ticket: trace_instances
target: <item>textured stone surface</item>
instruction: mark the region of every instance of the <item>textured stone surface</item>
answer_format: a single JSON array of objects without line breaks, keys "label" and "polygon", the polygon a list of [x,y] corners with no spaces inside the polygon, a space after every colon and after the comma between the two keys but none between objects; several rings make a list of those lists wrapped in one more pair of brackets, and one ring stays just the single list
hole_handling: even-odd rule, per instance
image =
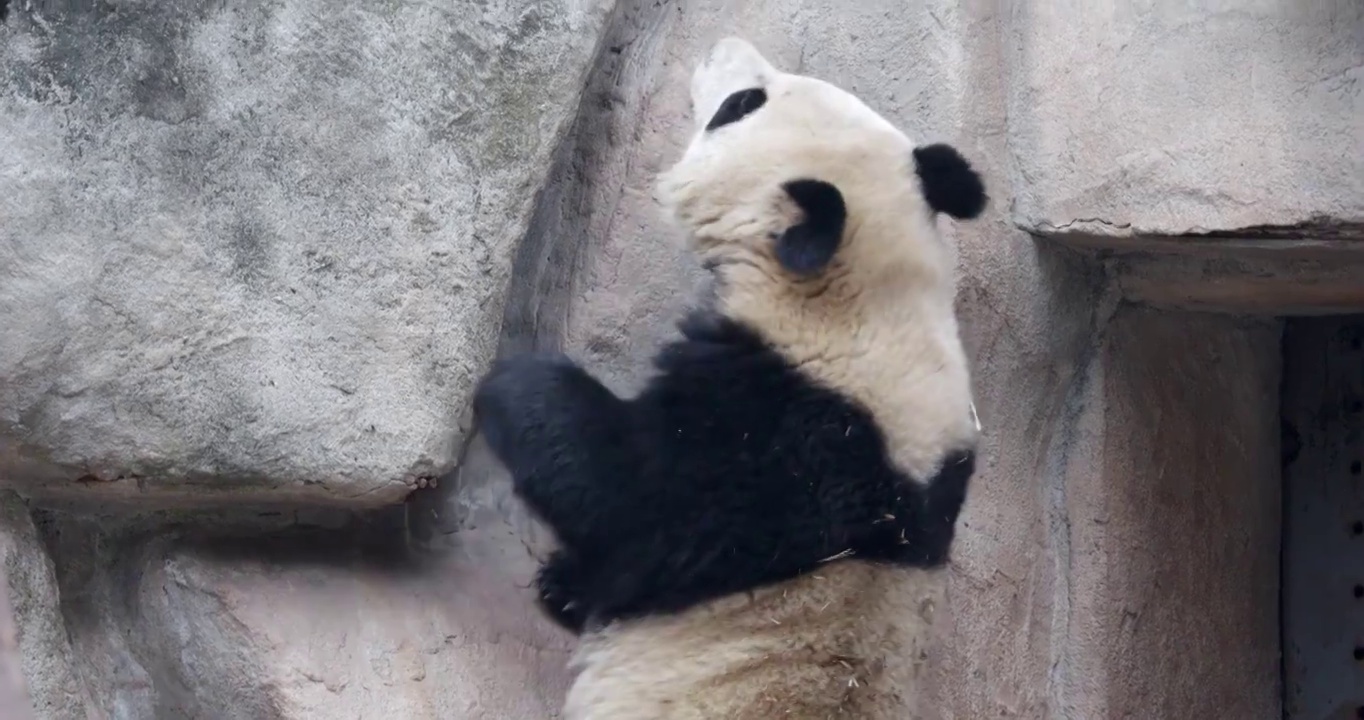
[{"label": "textured stone surface", "polygon": [[1317,257],[1294,257],[1290,247],[1281,246],[1261,253],[1207,252],[1196,255],[1175,254],[1169,256],[1146,254],[1126,255],[1114,258],[1108,263],[1111,277],[1126,299],[1158,307],[1247,314],[1280,315],[1312,315],[1358,312],[1364,310],[1364,246],[1358,252],[1336,252]]},{"label": "textured stone surface", "polygon": [[480,553],[476,531],[463,547],[448,546],[440,553],[408,552],[398,523],[326,521],[324,525],[254,537],[184,528],[180,532],[148,534],[145,528],[110,531],[89,520],[54,515],[47,520],[49,541],[63,570],[60,584],[68,598],[64,608],[84,673],[91,677],[95,703],[111,718],[175,718],[183,720],[339,719],[360,720],[382,717],[440,720],[451,718],[528,718],[549,716],[562,693],[562,669],[567,659],[568,641],[539,618],[527,593],[526,561],[501,563]]},{"label": "textured stone surface", "polygon": [[339,3],[317,0],[236,3],[124,0],[98,3],[6,3],[9,16],[0,29],[0,334],[0,473],[34,493],[131,495],[195,503],[261,498],[377,505],[403,497],[419,477],[450,467],[461,441],[460,419],[470,387],[494,351],[511,262],[551,156],[577,98],[609,7],[609,0],[494,0],[472,3]]},{"label": "textured stone surface", "polygon": [[12,492],[0,492],[0,555],[5,583],[0,584],[0,593],[6,593],[13,612],[20,662],[34,709],[41,720],[77,720],[89,717],[90,701],[83,678],[79,674],[60,609],[57,579],[52,562],[40,541],[38,533],[23,501]]},{"label": "textured stone surface", "polygon": [[1101,330],[1099,345],[1073,391],[1074,414],[1058,427],[1064,462],[1055,512],[1064,519],[1065,531],[1052,551],[1066,569],[1056,600],[1061,614],[1052,632],[1063,641],[1053,677],[1063,717],[1102,718],[1139,714],[1153,718],[1278,718],[1281,699],[1278,596],[1281,499],[1279,433],[1280,322],[1136,309],[1125,305]]},{"label": "textured stone surface", "polygon": [[32,705],[27,691],[18,633],[10,595],[14,589],[9,583],[7,570],[0,564],[0,716],[14,720],[32,720],[34,716]]},{"label": "textured stone surface", "polygon": [[[234,548],[225,562],[187,552],[172,553],[147,569],[140,599],[149,634],[158,628],[156,658],[183,658],[174,673],[181,687],[170,695],[190,718],[225,719],[222,709],[236,708],[235,717],[251,720],[273,712],[288,718],[365,719],[384,716],[429,720],[463,717],[545,717],[562,691],[553,681],[567,658],[567,642],[544,632],[530,617],[534,605],[494,568],[439,566],[420,574],[363,566],[310,567],[306,562],[280,565]],[[249,685],[228,681],[233,678],[250,679]]]},{"label": "textured stone surface", "polygon": [[[31,703],[28,697],[19,658],[18,647],[9,604],[6,597],[0,597],[0,657],[0,714],[13,720],[32,720],[34,717]],[[0,584],[5,579],[0,575]]]},{"label": "textured stone surface", "polygon": [[1355,0],[1262,0],[1244,3],[1123,2],[1110,0],[1081,6],[1062,3],[1029,2],[1018,5],[1007,30],[1010,83],[1007,119],[1015,185],[1014,220],[1026,229],[1040,233],[1182,234],[1270,225],[1291,226],[1321,221],[1364,223],[1364,6]]}]

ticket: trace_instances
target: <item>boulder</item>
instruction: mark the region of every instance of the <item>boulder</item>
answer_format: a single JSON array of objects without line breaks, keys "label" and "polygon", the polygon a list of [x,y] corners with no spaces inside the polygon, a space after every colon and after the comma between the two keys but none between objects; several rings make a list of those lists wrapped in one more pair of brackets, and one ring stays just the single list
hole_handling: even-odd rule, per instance
[{"label": "boulder", "polygon": [[1364,80],[1364,6],[1352,0],[1268,0],[1252,3],[1133,3],[1110,0],[1078,6],[1033,1],[1020,5],[1007,26],[1008,130],[1017,181],[1012,217],[1020,227],[1039,234],[1176,235],[1242,231],[1266,226],[1333,235],[1341,223],[1354,226],[1353,237],[1364,236],[1364,96],[1359,89]]},{"label": "boulder", "polygon": [[[61,569],[59,581],[80,670],[91,679],[90,696],[105,718],[173,717],[188,720],[363,720],[387,716],[415,720],[549,717],[558,707],[571,639],[540,617],[528,592],[529,558],[504,523],[488,517],[481,530],[470,523],[459,547],[436,553],[415,551],[403,542],[403,506],[361,521],[334,514],[295,519],[266,533],[243,526],[159,528],[143,524],[118,526],[105,519],[45,513],[46,535]],[[491,533],[508,539],[521,556],[495,557]],[[48,712],[39,719],[71,717]]]},{"label": "boulder", "polygon": [[[0,593],[0,711],[6,717],[15,720],[33,720],[32,707],[27,694],[19,658],[17,639],[7,593]],[[5,586],[5,577],[0,573],[0,587]]]},{"label": "boulder", "polygon": [[[62,612],[56,572],[24,501],[12,492],[0,492],[0,597],[14,614],[0,613],[0,675],[6,672],[4,656],[17,648],[17,669],[21,669],[32,710],[40,720],[83,720],[95,717],[86,686],[77,666]],[[4,625],[13,620],[13,646],[6,647]],[[6,688],[0,688],[0,710],[5,707]],[[8,712],[0,712],[0,717],[19,717]],[[9,679],[0,676],[0,687]]]},{"label": "boulder", "polygon": [[137,597],[147,638],[143,656],[156,661],[164,704],[174,703],[185,718],[253,720],[260,717],[360,719],[388,716],[424,720],[487,717],[527,718],[552,716],[563,688],[557,681],[568,658],[569,642],[534,617],[535,605],[494,567],[445,564],[419,572],[358,561],[348,564],[311,564],[305,558],[273,557],[270,553],[242,552],[251,545],[234,545],[224,554],[197,548],[175,548],[151,558]]},{"label": "boulder", "polygon": [[610,7],[610,0],[502,0],[451,5],[300,0],[248,4],[169,0],[124,0],[98,3],[9,3],[0,32],[0,315],[0,476],[32,496],[184,506],[278,500],[366,507],[392,502],[451,467],[462,443],[469,390],[495,351],[510,268],[551,157],[569,124]]}]

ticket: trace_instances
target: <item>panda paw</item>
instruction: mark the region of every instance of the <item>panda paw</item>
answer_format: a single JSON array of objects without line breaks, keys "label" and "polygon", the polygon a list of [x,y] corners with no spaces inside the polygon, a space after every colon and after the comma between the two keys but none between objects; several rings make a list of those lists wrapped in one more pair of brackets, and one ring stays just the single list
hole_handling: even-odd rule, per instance
[{"label": "panda paw", "polygon": [[493,452],[514,475],[524,475],[520,468],[529,465],[536,448],[544,446],[546,430],[551,429],[558,388],[566,374],[577,369],[573,362],[561,353],[547,354],[526,354],[498,361],[480,383],[474,395],[474,409],[481,431]]},{"label": "panda paw", "polygon": [[619,484],[631,477],[632,457],[627,446],[628,422],[625,404],[578,365],[562,354],[529,354],[498,362],[476,391],[474,402],[477,419],[491,450],[510,471],[515,493],[556,532],[561,542],[571,547],[581,547],[595,531],[602,513],[612,513],[621,501]]},{"label": "panda paw", "polygon": [[581,567],[562,550],[552,556],[547,564],[542,567],[536,578],[537,601],[543,612],[557,625],[575,634],[581,634],[587,622],[588,608],[584,606],[584,599],[579,588],[583,580]]}]

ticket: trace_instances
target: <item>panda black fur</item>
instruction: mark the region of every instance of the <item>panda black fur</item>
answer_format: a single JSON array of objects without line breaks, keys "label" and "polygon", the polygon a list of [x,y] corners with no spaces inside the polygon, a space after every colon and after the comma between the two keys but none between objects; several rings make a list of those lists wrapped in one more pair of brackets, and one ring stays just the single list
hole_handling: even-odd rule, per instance
[{"label": "panda black fur", "polygon": [[560,625],[583,634],[565,712],[568,719],[917,717],[923,637],[973,469],[976,438],[969,374],[955,319],[953,269],[934,222],[938,213],[974,218],[987,203],[981,180],[956,150],[946,145],[917,146],[853,96],[819,80],[777,72],[749,43],[730,38],[717,44],[693,76],[692,95],[699,131],[681,160],[660,180],[660,194],[717,280],[717,300],[680,324],[682,336],[657,355],[657,374],[637,397],[623,401],[563,355],[527,355],[499,362],[476,392],[476,411],[488,444],[511,471],[517,493],[555,532],[561,546],[537,577],[542,606]]}]

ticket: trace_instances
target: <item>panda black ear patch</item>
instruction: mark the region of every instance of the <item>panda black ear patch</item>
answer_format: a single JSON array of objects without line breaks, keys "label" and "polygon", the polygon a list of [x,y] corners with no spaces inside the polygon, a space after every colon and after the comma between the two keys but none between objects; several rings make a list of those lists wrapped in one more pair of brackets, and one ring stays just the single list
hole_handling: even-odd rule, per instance
[{"label": "panda black ear patch", "polygon": [[803,221],[789,228],[777,238],[775,252],[778,262],[788,271],[801,276],[809,276],[819,272],[829,264],[838,248],[847,218],[846,206],[841,192],[831,183],[812,179],[801,179],[785,183],[782,187],[804,214]]},{"label": "panda black ear patch", "polygon": [[916,148],[913,152],[917,174],[920,178],[928,205],[934,212],[945,213],[957,219],[973,219],[983,211],[989,201],[981,178],[964,157],[953,146],[939,143]]},{"label": "panda black ear patch", "polygon": [[767,95],[764,89],[759,87],[741,90],[728,95],[704,129],[708,132],[740,120],[763,106],[767,100]]}]

